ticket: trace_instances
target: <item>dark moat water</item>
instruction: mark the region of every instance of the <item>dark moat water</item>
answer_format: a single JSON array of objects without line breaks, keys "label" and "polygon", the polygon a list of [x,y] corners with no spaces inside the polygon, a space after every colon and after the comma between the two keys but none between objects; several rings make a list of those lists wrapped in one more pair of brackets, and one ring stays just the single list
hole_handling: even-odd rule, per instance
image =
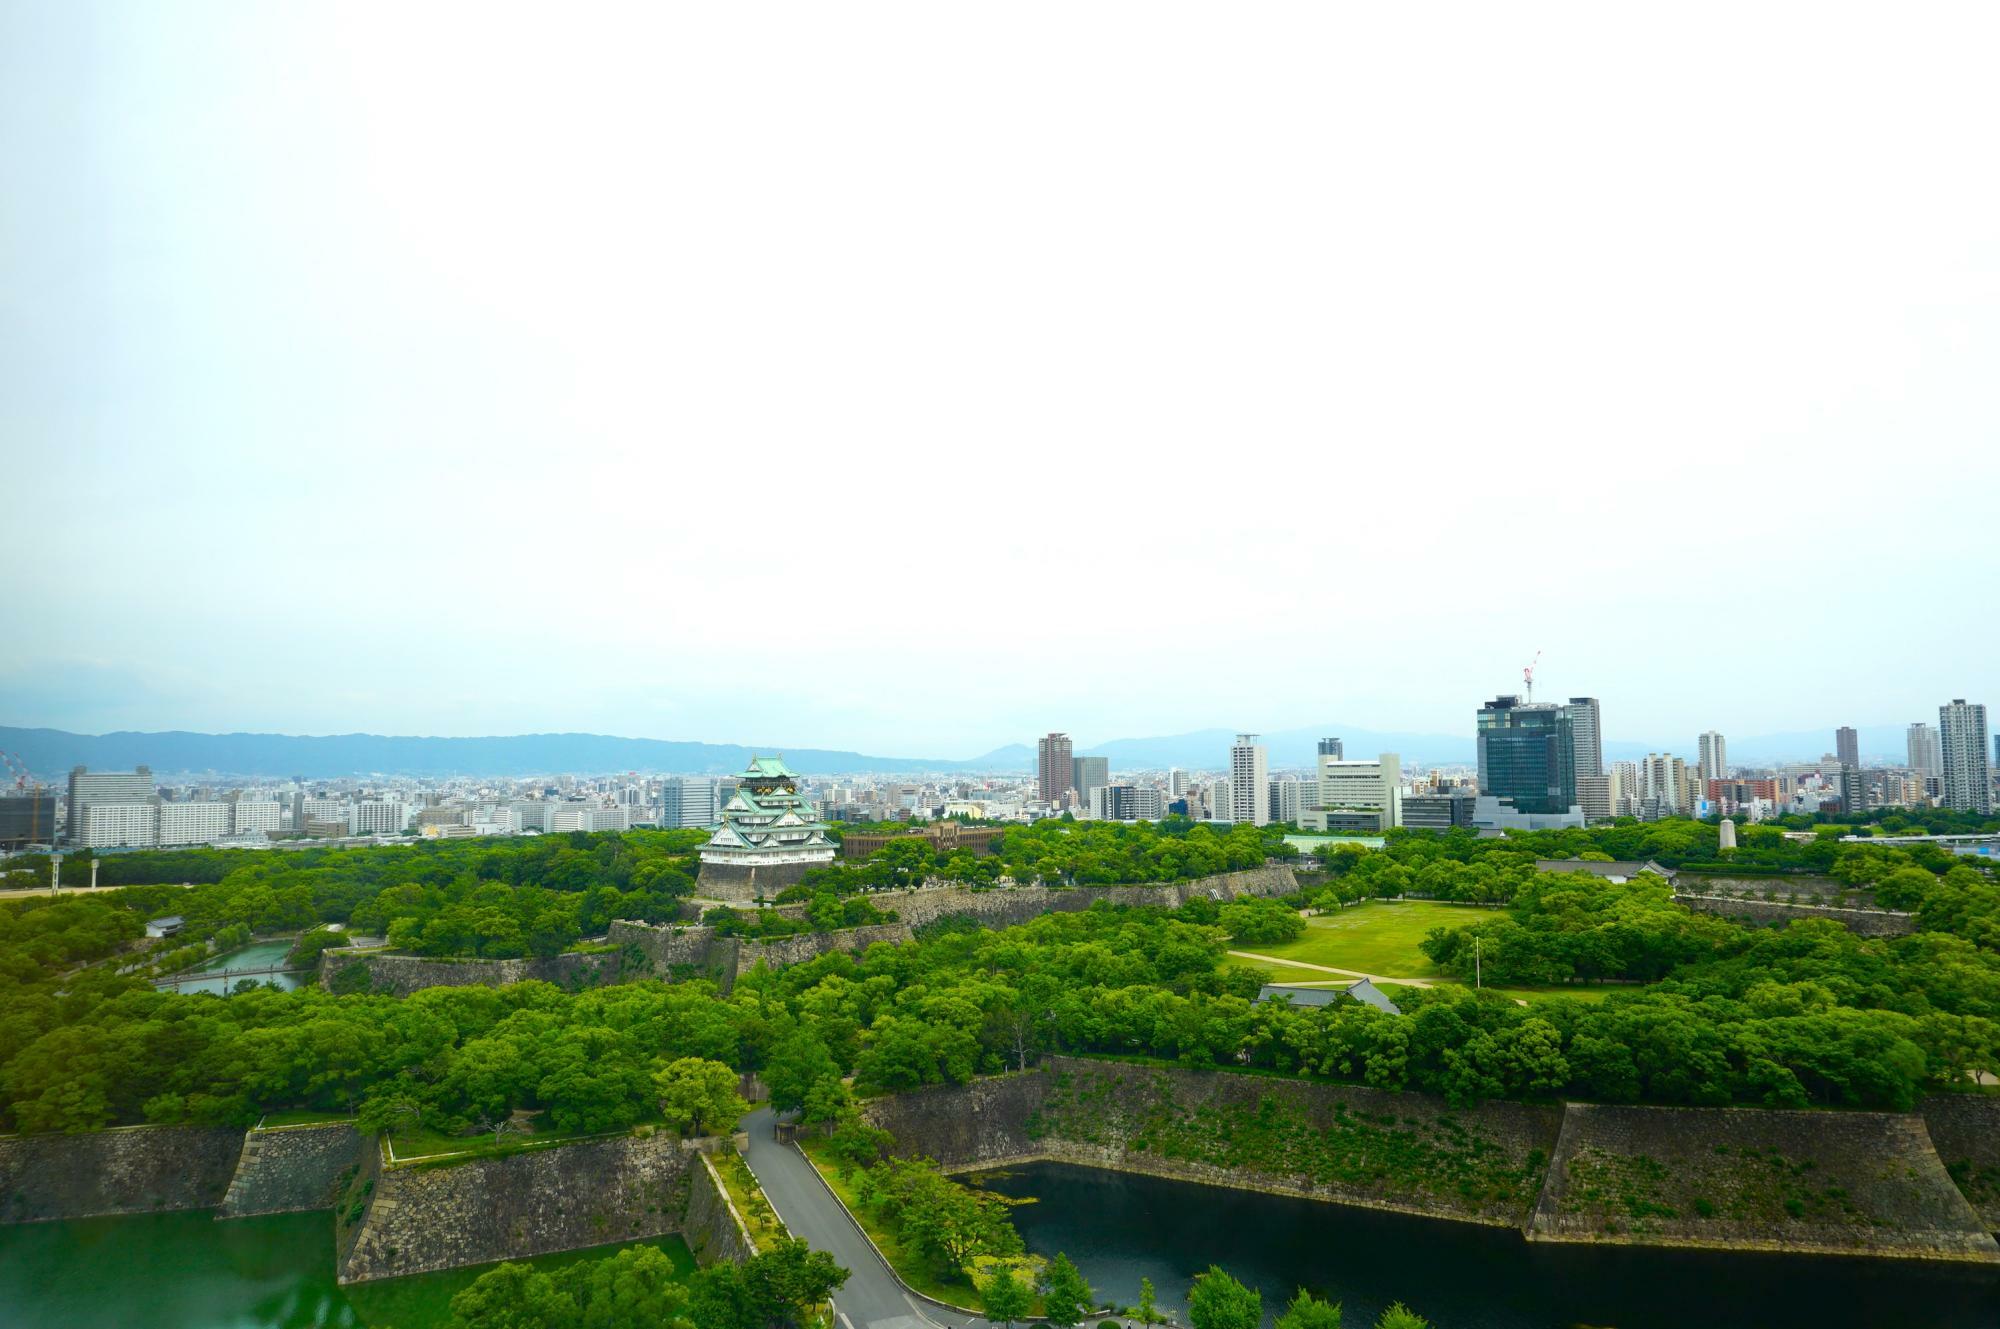
[{"label": "dark moat water", "polygon": [[[388,1329],[433,1329],[447,1321],[451,1297],[475,1279],[483,1268],[396,1279],[342,1288],[335,1283],[332,1214],[311,1213],[219,1221],[205,1211],[0,1227],[0,1329]],[[534,1259],[536,1267],[550,1267],[615,1251],[615,1246]],[[685,1269],[693,1260],[677,1237],[657,1242]]]},{"label": "dark moat water", "polygon": [[1034,1254],[1068,1253],[1102,1296],[1125,1306],[1136,1302],[1141,1277],[1151,1278],[1162,1304],[1183,1308],[1193,1275],[1214,1263],[1263,1292],[1267,1311],[1275,1313],[1300,1285],[1344,1304],[1346,1325],[1367,1329],[1387,1304],[1401,1299],[1440,1329],[1827,1329],[2000,1329],[2000,1268],[1924,1262],[1695,1253],[1627,1248],[1566,1247],[1526,1242],[1517,1233],[1057,1164],[1038,1164],[982,1177],[991,1191],[1038,1201],[1014,1209],[1016,1223]]}]

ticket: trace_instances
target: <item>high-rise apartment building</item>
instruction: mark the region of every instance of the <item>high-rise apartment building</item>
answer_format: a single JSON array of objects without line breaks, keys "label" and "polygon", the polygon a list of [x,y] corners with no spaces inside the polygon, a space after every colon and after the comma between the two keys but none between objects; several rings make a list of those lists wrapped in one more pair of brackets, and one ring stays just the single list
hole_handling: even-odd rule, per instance
[{"label": "high-rise apartment building", "polygon": [[1123,783],[1094,786],[1092,813],[1100,819],[1114,821],[1156,821],[1164,817],[1164,800],[1159,789]]},{"label": "high-rise apartment building", "polygon": [[1303,823],[1318,802],[1318,781],[1300,779],[1294,776],[1281,776],[1271,781],[1269,787],[1269,808],[1271,820],[1280,823]]},{"label": "high-rise apartment building", "polygon": [[670,777],[661,783],[661,826],[666,829],[689,828],[712,828],[721,821],[716,783],[712,780],[695,777]]},{"label": "high-rise apartment building", "polygon": [[1640,768],[1642,787],[1638,816],[1650,820],[1668,817],[1690,815],[1693,809],[1694,793],[1685,764],[1681,758],[1667,754],[1648,754]]},{"label": "high-rise apartment building", "polygon": [[237,835],[277,833],[281,829],[282,805],[275,800],[239,798],[230,803],[230,833]]},{"label": "high-rise apartment building", "polygon": [[1698,740],[1699,752],[1699,776],[1702,791],[1706,790],[1709,781],[1723,779],[1727,773],[1726,740],[1721,733],[1711,730],[1700,735]]},{"label": "high-rise apartment building", "polygon": [[1940,776],[1942,772],[1942,755],[1939,731],[1925,722],[1913,722],[1906,728],[1907,764],[1914,773],[1920,776]]},{"label": "high-rise apartment building", "polygon": [[1169,798],[1178,799],[1186,795],[1189,785],[1187,773],[1179,767],[1174,767],[1169,770],[1167,777],[1167,790]]},{"label": "high-rise apartment building", "polygon": [[1052,732],[1038,740],[1038,798],[1044,802],[1058,805],[1065,802],[1073,780],[1073,743],[1068,733]]},{"label": "high-rise apartment building", "polygon": [[1578,804],[1588,822],[1609,820],[1615,815],[1612,810],[1612,790],[1615,777],[1608,773],[1595,775],[1581,775],[1577,776]]},{"label": "high-rise apartment building", "polygon": [[1844,766],[1859,768],[1858,733],[1853,727],[1843,726],[1836,729],[1836,758]]},{"label": "high-rise apartment building", "polygon": [[[131,772],[90,772],[86,766],[78,765],[70,772],[68,792],[68,837],[73,844],[90,844],[78,834],[85,826],[87,809],[93,805],[149,805],[157,793],[149,766],[140,766]],[[128,832],[131,817],[127,816],[119,822]],[[128,840],[107,842],[114,844],[138,843]],[[156,827],[157,819],[153,818],[150,823]]]},{"label": "high-rise apartment building", "polygon": [[1574,773],[1578,777],[1601,775],[1605,772],[1602,751],[1601,707],[1598,699],[1589,697],[1572,697],[1565,708],[1571,720]]},{"label": "high-rise apartment building", "polygon": [[1523,703],[1517,695],[1499,695],[1480,709],[1477,720],[1478,783],[1481,794],[1510,801],[1517,813],[1565,813],[1578,805],[1573,724],[1568,709],[1550,704]]},{"label": "high-rise apartment building", "polygon": [[409,804],[400,801],[368,800],[350,804],[348,815],[349,834],[356,835],[388,834],[400,835],[408,828],[412,810]]},{"label": "high-rise apartment building", "polygon": [[1257,741],[1259,735],[1238,733],[1230,752],[1231,790],[1231,822],[1247,822],[1260,826],[1269,824],[1267,749]]},{"label": "high-rise apartment building", "polygon": [[1990,814],[1993,810],[1990,768],[1988,758],[1989,731],[1986,705],[1955,699],[1949,705],[1941,706],[1939,727],[1942,758],[1942,797],[1944,806],[1956,810]]},{"label": "high-rise apartment building", "polygon": [[223,838],[230,833],[231,824],[230,805],[223,802],[162,802],[158,806],[156,843],[164,846],[206,844]]},{"label": "high-rise apartment building", "polygon": [[151,847],[158,844],[159,808],[151,799],[145,802],[85,803],[81,820],[73,815],[68,825],[68,838],[72,844],[88,848]]},{"label": "high-rise apartment building", "polygon": [[1857,815],[1866,812],[1870,804],[1867,782],[1862,768],[1858,765],[1843,764],[1839,769],[1837,785],[1839,793],[1840,809],[1843,815]]},{"label": "high-rise apartment building", "polygon": [[1227,776],[1216,780],[1210,785],[1207,794],[1207,803],[1210,819],[1217,821],[1226,822],[1233,820],[1233,803],[1231,782]]},{"label": "high-rise apartment building", "polygon": [[1071,787],[1076,793],[1079,803],[1086,807],[1091,806],[1090,799],[1093,790],[1104,788],[1108,783],[1108,758],[1100,756],[1072,757],[1071,768]]}]

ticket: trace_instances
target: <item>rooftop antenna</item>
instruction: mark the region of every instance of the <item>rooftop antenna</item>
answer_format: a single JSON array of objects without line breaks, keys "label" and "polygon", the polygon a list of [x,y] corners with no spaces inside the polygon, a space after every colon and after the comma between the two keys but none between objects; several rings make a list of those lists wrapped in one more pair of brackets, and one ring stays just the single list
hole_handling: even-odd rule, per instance
[{"label": "rooftop antenna", "polygon": [[1533,658],[1523,669],[1523,674],[1527,703],[1532,704],[1533,700],[1534,670],[1542,652],[1539,647]]}]

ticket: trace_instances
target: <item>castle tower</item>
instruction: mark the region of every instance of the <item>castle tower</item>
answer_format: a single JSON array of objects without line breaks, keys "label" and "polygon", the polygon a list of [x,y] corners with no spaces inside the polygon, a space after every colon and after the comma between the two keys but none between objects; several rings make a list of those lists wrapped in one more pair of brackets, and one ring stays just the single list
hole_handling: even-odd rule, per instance
[{"label": "castle tower", "polygon": [[755,757],[740,778],[738,787],[722,807],[720,825],[702,850],[697,890],[705,897],[736,901],[772,896],[798,882],[807,870],[830,863],[837,852],[812,804],[797,793],[798,778],[779,757]]}]

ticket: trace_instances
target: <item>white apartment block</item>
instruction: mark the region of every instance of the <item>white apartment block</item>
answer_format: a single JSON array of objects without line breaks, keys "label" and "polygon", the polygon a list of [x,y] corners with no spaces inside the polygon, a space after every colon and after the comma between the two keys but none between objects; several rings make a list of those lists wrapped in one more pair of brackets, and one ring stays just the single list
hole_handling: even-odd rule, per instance
[{"label": "white apartment block", "polygon": [[81,821],[73,820],[68,830],[71,844],[89,848],[150,847],[158,844],[159,808],[151,801],[143,803],[89,803],[83,806]]},{"label": "white apartment block", "polygon": [[231,805],[231,833],[239,835],[257,833],[271,834],[280,831],[282,823],[282,806],[278,801],[258,800],[239,800]]},{"label": "white apartment block", "polygon": [[410,805],[399,801],[363,801],[352,805],[347,819],[350,835],[401,835],[407,830],[411,817]]},{"label": "white apartment block", "polygon": [[156,843],[162,846],[203,844],[224,838],[231,832],[230,804],[222,802],[162,802],[158,808],[157,835]]},{"label": "white apartment block", "polygon": [[1236,823],[1246,822],[1260,826],[1269,824],[1268,783],[1268,753],[1255,734],[1238,734],[1231,749],[1230,802],[1230,821]]},{"label": "white apartment block", "polygon": [[1222,822],[1234,821],[1231,782],[1228,778],[1219,778],[1211,784],[1207,792],[1207,801],[1209,812],[1209,819]]},{"label": "white apartment block", "polygon": [[1706,731],[1698,737],[1700,790],[1705,797],[1708,781],[1724,779],[1727,773],[1726,742],[1724,735],[1716,731]]},{"label": "white apartment block", "polygon": [[1955,699],[1948,705],[1940,707],[1943,805],[1950,809],[1990,814],[1993,809],[1987,709],[1984,704]]}]

